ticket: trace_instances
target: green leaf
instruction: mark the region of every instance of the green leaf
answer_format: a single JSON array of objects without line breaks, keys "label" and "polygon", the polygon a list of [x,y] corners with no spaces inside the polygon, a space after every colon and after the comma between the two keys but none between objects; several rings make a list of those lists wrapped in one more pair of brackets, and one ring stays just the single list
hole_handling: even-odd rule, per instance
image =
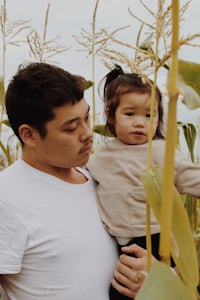
[{"label": "green leaf", "polygon": [[[190,225],[186,211],[179,194],[174,186],[173,199],[172,226],[171,231],[172,242],[171,243],[171,249],[172,255],[181,276],[185,284],[193,290],[195,290],[199,282],[199,276],[198,263],[196,249]],[[143,170],[141,177],[145,190],[148,199],[156,217],[160,224],[161,218],[162,192],[163,180],[163,169],[159,167],[154,167],[154,168]]]},{"label": "green leaf", "polygon": [[196,137],[197,131],[195,125],[191,123],[187,123],[185,124],[181,122],[178,122],[178,126],[182,127],[184,135],[188,148],[192,162],[194,162],[194,148]]},{"label": "green leaf", "polygon": [[[153,34],[149,34],[146,38],[139,46],[140,49],[150,53],[154,55],[155,56],[155,53],[152,47],[153,42],[152,41],[154,35]],[[165,63],[164,62],[163,67],[168,70],[169,70],[169,66]],[[162,61],[160,59],[160,58],[158,58],[158,62]],[[153,58],[155,59],[155,57]]]},{"label": "green leaf", "polygon": [[153,34],[149,34],[146,38],[139,46],[139,48],[146,51],[151,50],[153,54],[153,52],[151,45],[152,43]]},{"label": "green leaf", "polygon": [[86,90],[93,86],[94,83],[91,81],[85,81],[84,88],[84,90]]},{"label": "green leaf", "polygon": [[3,124],[11,128],[11,126],[9,120],[5,119],[6,120],[2,120],[2,124]]},{"label": "green leaf", "polygon": [[6,148],[3,143],[0,141],[0,148],[6,157],[9,164],[10,166],[12,159],[11,161],[10,149],[8,143]]},{"label": "green leaf", "polygon": [[151,300],[149,299],[158,300],[197,300],[197,294],[184,285],[178,276],[174,274],[170,268],[161,262],[155,262],[152,266],[143,285],[136,296],[135,300]]},{"label": "green leaf", "polygon": [[5,90],[4,83],[4,79],[1,75],[0,77],[0,104],[4,106],[5,100]]},{"label": "green leaf", "polygon": [[104,126],[106,125],[95,125],[93,129],[94,132],[101,135],[109,137],[113,137],[113,134]]},{"label": "green leaf", "polygon": [[190,223],[192,231],[195,232],[197,230],[198,222],[198,213],[197,208],[198,202],[198,198],[195,197],[189,194],[186,194],[185,197],[184,205],[186,209],[187,213]]},{"label": "green leaf", "polygon": [[190,109],[195,109],[199,107],[200,107],[200,64],[195,63],[182,60],[179,60],[179,68],[178,72],[177,85],[183,95],[183,99],[182,102]]}]

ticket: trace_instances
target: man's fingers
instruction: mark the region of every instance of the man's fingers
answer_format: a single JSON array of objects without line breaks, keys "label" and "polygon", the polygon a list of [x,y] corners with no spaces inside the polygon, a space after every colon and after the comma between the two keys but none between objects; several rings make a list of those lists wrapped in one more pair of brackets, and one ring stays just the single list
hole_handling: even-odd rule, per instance
[{"label": "man's fingers", "polygon": [[134,255],[139,258],[141,257],[145,257],[143,256],[147,255],[147,250],[141,247],[136,244],[132,244],[132,245],[124,247],[122,247],[122,251],[125,253]]},{"label": "man's fingers", "polygon": [[[123,254],[121,254],[119,259],[116,265],[115,274],[114,272],[115,277],[112,281],[113,286],[118,292],[131,298],[134,298],[141,287],[143,283],[146,276],[147,266],[147,251],[139,246],[135,244],[122,248]],[[152,262],[156,260],[152,255]]]},{"label": "man's fingers", "polygon": [[[121,255],[119,260],[117,263],[114,275],[115,277],[112,281],[113,286],[118,292],[131,298],[135,297],[143,282],[145,278],[145,276],[142,272],[138,271],[134,271],[130,265],[130,260],[133,260],[133,257],[132,257],[125,255]],[[138,259],[134,258],[134,261]]]},{"label": "man's fingers", "polygon": [[136,295],[140,287],[139,285],[134,285],[131,289],[127,287],[120,284],[116,279],[112,279],[112,282],[111,282],[113,286],[120,294],[125,295],[131,298],[135,298]]},{"label": "man's fingers", "polygon": [[[122,247],[122,251],[127,254],[133,255],[137,258],[142,258],[146,260],[147,260],[147,250],[141,247],[136,244],[132,244],[132,245],[124,247]],[[151,259],[152,257],[152,263],[156,261],[156,259],[152,254]]]}]

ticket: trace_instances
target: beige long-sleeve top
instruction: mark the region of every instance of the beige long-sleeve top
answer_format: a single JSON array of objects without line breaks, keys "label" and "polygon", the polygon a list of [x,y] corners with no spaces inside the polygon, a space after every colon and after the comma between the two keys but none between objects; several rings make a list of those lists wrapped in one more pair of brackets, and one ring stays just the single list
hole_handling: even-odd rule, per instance
[{"label": "beige long-sleeve top", "polygon": [[[141,171],[147,168],[147,163],[148,143],[140,145],[127,145],[116,139],[105,142],[98,148],[90,158],[87,167],[97,183],[97,187],[98,205],[102,221],[110,234],[118,238],[118,241],[127,238],[127,240],[134,237],[146,235],[146,203],[146,195],[140,177]],[[182,153],[176,150],[175,155],[175,186],[181,194],[190,194],[200,198],[200,165],[196,165],[187,160]],[[152,166],[156,165],[163,166],[164,162],[165,148],[165,140],[153,140],[152,145]],[[160,227],[152,211],[151,213],[151,234],[160,232]]]}]

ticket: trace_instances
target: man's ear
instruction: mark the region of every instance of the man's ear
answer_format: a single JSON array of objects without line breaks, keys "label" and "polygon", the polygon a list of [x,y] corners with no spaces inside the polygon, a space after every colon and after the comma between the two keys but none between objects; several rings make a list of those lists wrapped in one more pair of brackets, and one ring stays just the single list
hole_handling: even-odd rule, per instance
[{"label": "man's ear", "polygon": [[26,124],[22,124],[19,128],[18,131],[19,129],[19,134],[21,138],[24,143],[24,145],[26,145],[30,147],[34,147],[35,145],[35,138],[36,130],[32,127],[31,126]]}]

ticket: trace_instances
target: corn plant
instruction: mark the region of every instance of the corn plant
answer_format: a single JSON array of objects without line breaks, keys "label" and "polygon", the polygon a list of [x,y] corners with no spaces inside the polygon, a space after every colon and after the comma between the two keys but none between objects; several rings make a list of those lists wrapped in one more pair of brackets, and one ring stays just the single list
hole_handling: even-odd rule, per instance
[{"label": "corn plant", "polygon": [[[47,32],[49,12],[50,8],[50,3],[47,7],[45,15],[45,19],[43,32],[41,35],[33,28],[29,24],[29,20],[24,21],[22,20],[12,21],[14,22],[9,21],[6,6],[6,0],[4,0],[0,13],[1,35],[3,43],[2,44],[2,61],[3,61],[0,79],[0,151],[1,149],[0,158],[0,170],[12,164],[16,160],[20,157],[21,153],[21,146],[18,140],[14,135],[10,127],[5,111],[5,83],[6,61],[6,51],[8,46],[17,46],[19,47],[21,43],[25,43],[28,47],[30,51],[30,59],[34,58],[35,61],[40,62],[51,62],[55,64],[57,63],[51,59],[55,57],[55,56],[69,49],[58,43],[60,37],[59,35],[50,39],[47,39]],[[9,138],[3,139],[3,132],[7,130],[7,131],[11,132]],[[24,34],[22,39],[18,38]],[[88,82],[86,88],[88,88],[89,84]]]},{"label": "corn plant", "polygon": [[[179,0],[172,1],[172,28],[171,57],[171,65],[169,74],[168,89],[169,98],[166,140],[166,144],[165,165],[164,170],[158,168],[154,169],[148,169],[142,174],[142,178],[145,189],[155,214],[161,225],[160,246],[160,254],[162,262],[157,262],[150,271],[144,288],[135,299],[150,299],[154,294],[154,299],[169,299],[169,297],[173,299],[196,299],[197,295],[197,286],[199,282],[199,274],[197,256],[193,238],[188,219],[180,197],[173,184],[174,180],[174,155],[176,144],[176,123],[176,111],[179,92],[177,85],[178,66],[179,32]],[[169,269],[171,253],[181,276],[182,281],[171,273]],[[166,283],[170,284],[171,292],[167,291],[169,288]],[[193,275],[189,274],[191,269],[193,270]],[[188,244],[185,246],[185,237]],[[156,277],[159,282],[156,282]]]},{"label": "corn plant", "polygon": [[[146,6],[143,0],[139,0],[141,4],[155,20],[150,23],[145,22],[129,9],[129,14],[141,24],[136,41],[136,45],[126,43],[118,39],[117,35],[120,30],[126,30],[126,26],[110,32],[105,29],[97,30],[96,19],[99,0],[97,0],[94,11],[92,25],[92,34],[82,29],[82,35],[76,39],[92,57],[92,82],[88,82],[86,88],[91,86],[95,81],[95,59],[97,55],[101,56],[105,65],[109,68],[112,62],[122,64],[144,77],[153,75],[155,86],[160,68],[165,68],[169,74],[168,86],[169,102],[169,110],[167,124],[166,153],[164,170],[151,168],[151,148],[149,148],[149,157],[147,169],[141,174],[149,203],[161,225],[161,238],[160,249],[162,261],[149,266],[148,275],[143,287],[137,296],[136,300],[157,299],[161,300],[176,299],[196,299],[196,289],[199,279],[199,272],[195,246],[187,214],[179,195],[173,186],[173,160],[176,143],[176,106],[178,94],[182,93],[184,103],[190,107],[199,107],[199,64],[182,61],[178,61],[178,48],[189,43],[200,35],[199,33],[179,39],[178,26],[190,2],[189,0],[179,9],[179,0],[173,0],[170,5],[165,6],[165,1],[158,0],[158,8],[156,13]],[[57,39],[47,40],[47,29],[49,10],[48,6],[45,18],[44,30],[42,36],[33,28],[25,38],[30,50],[30,54],[37,61],[48,61],[57,54],[66,50],[62,47],[58,48]],[[1,10],[1,28],[2,32],[4,63],[7,44],[16,45],[16,35],[28,29],[26,22],[13,23],[17,29],[14,35],[9,36],[10,32],[7,19],[6,0],[4,0],[4,4]],[[1,122],[0,135],[4,126],[10,126],[5,118],[4,105],[4,91],[5,65],[4,65],[0,84]],[[12,137],[5,146],[1,141],[0,146],[6,160],[3,167],[13,162],[11,147]],[[100,125],[96,126],[96,101],[93,84],[93,124],[94,131],[102,132],[105,128]],[[180,277],[174,276],[169,266],[169,258],[172,254],[180,273]],[[131,50],[133,55],[129,57],[125,51],[118,51],[116,46]],[[145,40],[141,42],[142,33],[146,27],[149,34]],[[154,97],[154,90],[152,90],[152,104]],[[148,246],[148,255],[150,255],[150,247]],[[192,142],[193,137],[187,140]],[[193,274],[189,273],[192,268]]]},{"label": "corn plant", "polygon": [[9,123],[6,119],[4,97],[5,99],[5,83],[6,61],[6,52],[8,47],[11,46],[19,47],[26,40],[20,38],[22,34],[27,32],[31,28],[28,24],[29,20],[23,21],[25,20],[18,20],[11,22],[8,17],[6,6],[6,0],[4,0],[0,10],[0,32],[2,40],[2,68],[0,71],[1,76],[0,77],[0,148],[2,152],[0,158],[0,169],[1,169],[9,165],[18,158],[19,149],[19,145],[18,141],[14,140],[11,135],[9,139],[4,143],[2,138],[3,130],[8,129],[9,127]]},{"label": "corn plant", "polygon": [[58,35],[50,39],[47,39],[47,34],[48,24],[49,18],[50,4],[48,4],[45,15],[45,19],[44,26],[42,34],[40,34],[36,29],[32,28],[26,37],[26,40],[29,47],[30,53],[30,57],[34,57],[35,61],[40,62],[50,62],[56,64],[58,64],[58,62],[52,60],[55,56],[68,50],[69,49],[62,45],[58,43],[58,41],[61,37]]},{"label": "corn plant", "polygon": [[[185,73],[185,67],[190,63],[178,60],[178,51],[181,46],[200,36],[200,34],[196,34],[183,38],[179,39],[179,22],[188,6],[190,1],[189,1],[180,9],[178,0],[174,0],[170,5],[164,8],[164,1],[158,1],[158,10],[156,14],[141,1],[142,5],[157,19],[153,24],[147,24],[129,10],[132,16],[141,23],[141,29],[139,32],[136,46],[125,43],[117,39],[115,33],[110,33],[103,28],[103,33],[110,43],[105,43],[101,50],[101,54],[106,60],[122,64],[144,77],[153,73],[154,81],[156,85],[158,70],[163,67],[169,72],[168,83],[167,85],[169,98],[168,114],[166,138],[166,145],[165,166],[164,170],[151,168],[150,155],[147,169],[141,174],[148,201],[153,209],[156,216],[161,226],[160,255],[163,262],[158,262],[150,266],[149,272],[147,278],[143,287],[136,298],[137,300],[154,299],[196,299],[197,295],[197,286],[199,282],[199,276],[198,263],[195,245],[190,223],[184,206],[182,200],[173,185],[174,177],[174,153],[177,142],[177,122],[176,118],[177,102],[178,96],[182,93],[184,103],[191,108],[190,105],[194,108],[193,99],[195,103],[195,107],[199,107],[199,93],[198,88],[199,80],[193,78],[192,82],[197,84],[192,87]],[[120,52],[115,49],[115,45],[122,47],[131,49],[137,53],[133,58],[129,58],[126,54]],[[142,44],[139,43],[141,32],[145,25],[152,31]],[[171,253],[179,271],[180,277],[174,275],[169,266]],[[95,132],[105,133],[104,126],[96,125]],[[159,51],[161,39],[164,46],[164,53]],[[194,73],[190,69],[189,77]],[[171,43],[168,44],[169,37],[171,37]],[[172,21],[172,26],[170,29],[171,19]],[[191,270],[194,270],[191,277]],[[169,65],[169,58],[171,62]],[[109,65],[106,61],[105,64]]]}]

